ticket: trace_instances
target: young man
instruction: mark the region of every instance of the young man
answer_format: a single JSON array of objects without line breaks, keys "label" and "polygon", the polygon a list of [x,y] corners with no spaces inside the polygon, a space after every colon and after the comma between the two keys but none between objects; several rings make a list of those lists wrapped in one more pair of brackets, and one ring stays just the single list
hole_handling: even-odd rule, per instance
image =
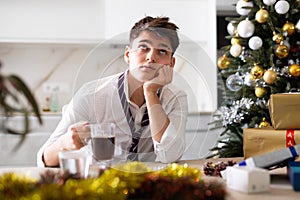
[{"label": "young man", "polygon": [[71,101],[62,115],[62,119],[54,132],[38,152],[37,161],[39,166],[59,166],[58,151],[65,150],[79,149],[85,146],[85,136],[84,132],[87,124],[108,122],[112,122],[116,124],[116,144],[115,156],[131,160],[148,161],[159,161],[165,163],[173,162],[181,158],[185,148],[185,131],[188,108],[186,94],[171,84],[173,75],[173,69],[175,61],[174,53],[179,44],[179,39],[177,33],[178,28],[175,24],[171,23],[167,17],[160,17],[154,18],[148,16],[137,22],[130,31],[130,45],[125,49],[124,58],[129,67],[125,72],[90,82],[85,84],[76,94]]}]

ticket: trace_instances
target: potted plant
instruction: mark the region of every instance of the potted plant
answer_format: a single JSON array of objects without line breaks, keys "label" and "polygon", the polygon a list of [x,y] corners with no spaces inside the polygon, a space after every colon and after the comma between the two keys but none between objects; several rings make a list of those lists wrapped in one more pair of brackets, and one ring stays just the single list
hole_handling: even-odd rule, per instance
[{"label": "potted plant", "polygon": [[[29,116],[35,115],[40,125],[42,124],[42,120],[40,111],[36,100],[34,96],[26,84],[19,76],[12,74],[8,75],[4,75],[4,74],[0,72],[0,100],[1,126],[1,130],[6,133],[15,134],[22,136],[19,145],[25,138],[26,134],[30,132],[30,125]],[[6,126],[6,122],[12,117],[17,115],[20,115],[23,119],[23,126],[21,130]],[[0,71],[2,65],[0,61]]]}]

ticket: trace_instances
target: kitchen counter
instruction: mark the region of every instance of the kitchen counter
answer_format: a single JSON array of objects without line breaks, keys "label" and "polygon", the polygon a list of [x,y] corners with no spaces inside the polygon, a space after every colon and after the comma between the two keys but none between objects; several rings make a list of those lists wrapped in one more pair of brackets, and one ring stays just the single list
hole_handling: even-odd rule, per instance
[{"label": "kitchen counter", "polygon": [[[29,116],[31,131],[26,137],[23,144],[21,145],[14,152],[13,149],[22,138],[18,135],[11,135],[0,131],[0,166],[36,166],[36,154],[38,150],[55,129],[61,118],[61,113],[44,112],[42,113],[43,125],[39,124],[35,116]],[[212,121],[212,113],[190,113],[188,117],[186,132],[186,149],[182,158],[182,159],[187,160],[204,158],[210,154],[209,149],[214,146],[219,136],[221,130],[217,129],[212,131],[208,129],[208,123]],[[15,116],[8,121],[8,126],[18,129],[23,128],[23,118],[20,116]]]},{"label": "kitchen counter", "polygon": [[[19,135],[10,134],[0,131],[0,166],[36,166],[36,156],[37,152],[41,146],[48,138],[54,130],[61,119],[61,115],[53,114],[47,115],[42,115],[43,125],[40,125],[36,117],[32,116],[29,117],[30,123],[30,132],[26,136],[24,140],[21,144],[19,143],[23,138]],[[20,116],[15,116],[6,121],[6,125],[16,130],[23,130],[23,118]]]}]

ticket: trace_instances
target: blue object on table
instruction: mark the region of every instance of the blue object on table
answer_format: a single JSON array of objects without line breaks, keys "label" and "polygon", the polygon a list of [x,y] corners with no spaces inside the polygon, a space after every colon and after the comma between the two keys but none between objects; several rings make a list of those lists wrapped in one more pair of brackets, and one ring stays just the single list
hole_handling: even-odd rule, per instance
[{"label": "blue object on table", "polygon": [[300,162],[293,161],[289,161],[288,164],[288,173],[290,180],[290,181],[292,185],[294,190],[296,191],[300,191]]}]

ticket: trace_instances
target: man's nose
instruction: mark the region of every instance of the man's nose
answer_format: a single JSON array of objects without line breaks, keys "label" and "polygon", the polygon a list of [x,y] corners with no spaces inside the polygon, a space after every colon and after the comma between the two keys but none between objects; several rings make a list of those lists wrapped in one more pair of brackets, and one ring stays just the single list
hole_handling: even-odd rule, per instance
[{"label": "man's nose", "polygon": [[146,61],[151,62],[156,62],[157,60],[156,54],[154,49],[152,49],[147,53],[146,60]]}]

